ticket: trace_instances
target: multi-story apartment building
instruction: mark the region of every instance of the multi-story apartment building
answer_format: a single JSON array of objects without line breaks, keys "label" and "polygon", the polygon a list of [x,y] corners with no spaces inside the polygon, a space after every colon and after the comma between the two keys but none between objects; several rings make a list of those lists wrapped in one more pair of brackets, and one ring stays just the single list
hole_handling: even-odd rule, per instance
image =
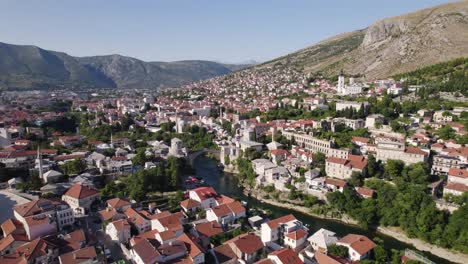
[{"label": "multi-story apartment building", "polygon": [[319,152],[323,153],[328,157],[335,157],[345,159],[349,156],[350,150],[348,149],[339,149],[335,148],[335,143],[331,140],[324,140],[318,139],[309,134],[293,132],[289,131],[283,131],[281,134],[290,140],[294,139],[296,143],[301,147],[310,152],[315,153]]},{"label": "multi-story apartment building", "polygon": [[376,153],[376,159],[385,162],[388,160],[399,160],[403,161],[406,165],[413,164],[419,162],[426,162],[428,158],[429,154],[421,149],[414,147],[406,147],[404,142],[396,140],[382,140],[377,144]]},{"label": "multi-story apartment building", "polygon": [[465,166],[467,165],[463,162],[457,157],[446,155],[440,154],[433,156],[432,174],[447,175],[447,174],[451,168],[459,169],[467,167]]},{"label": "multi-story apartment building", "polygon": [[343,159],[332,157],[327,158],[326,163],[326,172],[327,176],[335,178],[343,179],[347,179],[351,178],[353,172],[361,172],[366,167],[367,163],[367,159],[363,156],[353,155],[349,155],[347,159]]},{"label": "multi-story apartment building", "polygon": [[14,207],[14,215],[16,219],[22,223],[29,239],[32,240],[38,237],[56,232],[58,230],[62,230],[63,227],[74,223],[74,216],[72,208],[64,202],[46,199],[41,199],[37,200],[34,200],[30,202],[18,205]]},{"label": "multi-story apartment building", "polygon": [[89,186],[79,184],[75,184],[62,196],[62,200],[66,202],[73,210],[76,215],[87,214],[93,202],[100,199],[99,192],[95,189]]}]

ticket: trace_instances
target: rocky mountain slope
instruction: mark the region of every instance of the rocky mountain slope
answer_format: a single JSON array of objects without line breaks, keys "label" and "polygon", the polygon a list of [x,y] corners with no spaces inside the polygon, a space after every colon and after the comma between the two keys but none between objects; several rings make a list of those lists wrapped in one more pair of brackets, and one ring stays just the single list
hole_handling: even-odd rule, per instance
[{"label": "rocky mountain slope", "polygon": [[263,64],[268,65],[280,63],[298,68],[306,72],[319,73],[330,76],[335,75],[342,69],[349,75],[364,75],[368,78],[379,78],[414,70],[420,67],[437,63],[460,57],[468,57],[468,1],[461,1],[428,8],[412,13],[380,20],[365,29],[339,35],[318,43],[314,45]]},{"label": "rocky mountain slope", "polygon": [[247,66],[248,65],[231,65],[208,61],[149,62],[145,62],[137,59],[118,55],[87,57],[75,57],[59,52],[45,50],[35,46],[23,46],[0,43],[0,88],[61,88],[89,87],[154,88],[165,86],[177,86],[182,84],[205,79],[229,73]]}]

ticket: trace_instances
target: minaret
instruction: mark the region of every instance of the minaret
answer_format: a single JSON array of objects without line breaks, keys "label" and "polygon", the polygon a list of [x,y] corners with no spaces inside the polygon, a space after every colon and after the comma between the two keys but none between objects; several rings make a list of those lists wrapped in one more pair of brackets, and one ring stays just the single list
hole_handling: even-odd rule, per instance
[{"label": "minaret", "polygon": [[38,169],[39,173],[39,177],[42,181],[43,179],[43,164],[42,157],[40,149],[40,146],[38,146],[37,151],[37,159],[39,168]]}]

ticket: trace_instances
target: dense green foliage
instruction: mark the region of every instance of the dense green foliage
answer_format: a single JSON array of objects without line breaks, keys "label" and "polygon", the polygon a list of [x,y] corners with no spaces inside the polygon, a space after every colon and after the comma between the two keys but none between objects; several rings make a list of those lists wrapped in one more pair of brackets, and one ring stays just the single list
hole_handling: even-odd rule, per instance
[{"label": "dense green foliage", "polygon": [[442,91],[443,92],[459,92],[468,97],[468,58],[459,58],[450,61],[424,67],[414,71],[394,76],[397,79],[406,79],[407,84],[412,85],[418,85],[423,84],[427,87],[421,90],[417,93],[424,98],[426,98],[436,92]]},{"label": "dense green foliage", "polygon": [[170,157],[166,161],[151,169],[147,170],[141,170],[122,180],[125,183],[118,184],[111,182],[102,189],[101,194],[106,197],[122,197],[123,195],[127,195],[131,198],[137,201],[142,201],[146,199],[148,193],[155,192],[163,192],[176,190],[180,185],[182,174],[185,168],[185,160],[180,158]]},{"label": "dense green foliage", "polygon": [[[368,227],[380,225],[387,226],[399,226],[411,237],[417,237],[434,244],[446,247],[451,247],[466,253],[468,249],[466,241],[468,241],[467,223],[461,223],[462,218],[468,219],[468,205],[463,205],[453,215],[449,215],[437,209],[432,197],[426,193],[429,176],[429,169],[427,163],[417,163],[406,167],[401,161],[389,161],[383,166],[371,156],[369,167],[365,174],[373,179],[365,181],[365,186],[375,189],[377,194],[375,199],[363,199],[357,194],[352,186],[346,187],[342,193],[336,192],[327,194],[327,200],[335,209],[348,214],[357,220],[364,227]],[[390,184],[383,180],[375,179],[376,176],[391,180],[395,184]]]},{"label": "dense green foliage", "polygon": [[59,166],[61,171],[64,175],[74,175],[79,174],[84,171],[87,167],[86,163],[80,159],[74,159],[76,160],[68,161]]}]

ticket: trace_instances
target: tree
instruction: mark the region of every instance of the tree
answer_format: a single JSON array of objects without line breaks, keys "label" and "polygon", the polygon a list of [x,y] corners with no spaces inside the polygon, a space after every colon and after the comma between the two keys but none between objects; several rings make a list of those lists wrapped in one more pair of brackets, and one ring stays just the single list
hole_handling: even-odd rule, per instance
[{"label": "tree", "polygon": [[84,171],[87,167],[86,163],[80,159],[73,159],[75,160],[65,162],[65,163],[59,166],[61,171],[66,175],[75,175],[79,174]]},{"label": "tree", "polygon": [[348,252],[349,252],[347,247],[339,245],[330,245],[328,248],[328,253],[334,256],[345,258],[349,257],[348,256]]},{"label": "tree", "polygon": [[360,172],[354,171],[351,176],[350,180],[347,182],[351,185],[355,187],[359,187],[363,185],[364,181],[364,177],[363,176]]},{"label": "tree", "polygon": [[450,139],[454,139],[456,138],[456,134],[454,129],[451,127],[447,125],[443,126],[443,127],[436,131],[436,134],[442,139],[446,140]]},{"label": "tree", "polygon": [[368,177],[372,177],[381,178],[382,172],[381,164],[378,162],[377,162],[375,157],[373,154],[369,154],[368,156],[367,171],[366,169],[367,175]]},{"label": "tree", "polygon": [[132,159],[133,166],[134,165],[139,165],[143,166],[147,160],[146,153],[145,155],[146,148],[138,148],[136,154]]},{"label": "tree", "polygon": [[374,253],[374,257],[376,261],[376,263],[383,264],[388,262],[388,254],[384,247],[380,245],[378,245],[373,249]]},{"label": "tree", "polygon": [[398,178],[401,174],[404,167],[404,163],[400,160],[388,160],[384,168],[384,174],[385,178],[390,180]]}]

